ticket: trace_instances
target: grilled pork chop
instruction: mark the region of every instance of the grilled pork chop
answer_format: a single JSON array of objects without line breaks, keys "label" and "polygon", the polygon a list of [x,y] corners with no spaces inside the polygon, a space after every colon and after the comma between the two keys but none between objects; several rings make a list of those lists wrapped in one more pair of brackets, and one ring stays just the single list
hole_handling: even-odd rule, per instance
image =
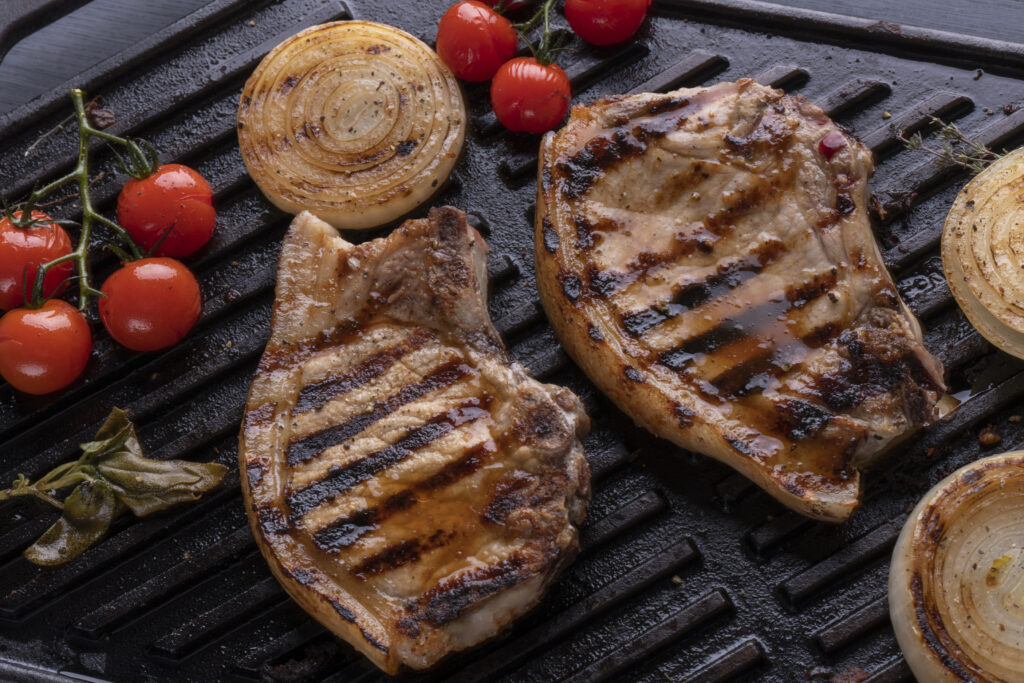
[{"label": "grilled pork chop", "polygon": [[923,348],[919,325],[900,298],[873,239],[867,215],[868,179],[873,170],[871,152],[841,131],[823,111],[800,96],[789,96],[746,79],[702,89],[606,98],[590,106],[575,108],[566,127],[543,140],[535,237],[539,289],[550,321],[570,354],[598,386],[643,427],[685,448],[710,455],[734,467],[791,508],[816,518],[842,522],[858,504],[860,469],[898,437],[936,418],[936,402],[944,392],[941,364]]},{"label": "grilled pork chop", "polygon": [[590,426],[577,397],[566,389],[539,383],[508,358],[486,310],[486,245],[457,209],[433,209],[428,219],[408,221],[388,237],[356,246],[343,240],[331,226],[305,212],[295,219],[282,246],[270,340],[251,388],[240,438],[240,462],[251,526],[262,552],[282,585],[312,615],[387,671],[428,667],[448,653],[473,645],[491,636],[536,604],[555,576],[577,553],[577,529],[589,498],[589,471],[579,439]]}]

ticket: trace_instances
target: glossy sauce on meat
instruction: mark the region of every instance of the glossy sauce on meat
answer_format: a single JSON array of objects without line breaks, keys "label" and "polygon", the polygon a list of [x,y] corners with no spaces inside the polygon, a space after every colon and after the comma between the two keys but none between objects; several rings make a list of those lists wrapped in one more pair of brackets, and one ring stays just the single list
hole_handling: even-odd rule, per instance
[{"label": "glossy sauce on meat", "polygon": [[[549,318],[572,357],[627,413],[654,433],[731,464],[785,503],[806,514],[835,521],[845,519],[858,503],[859,468],[896,439],[936,417],[935,404],[943,392],[941,365],[922,346],[919,325],[900,299],[880,256],[866,215],[872,154],[809,102],[745,80],[671,93],[611,97],[574,110],[567,127],[544,138],[541,155],[536,233],[538,283]],[[821,152],[818,145],[832,132],[837,148]]]},{"label": "glossy sauce on meat", "polygon": [[578,399],[566,389],[538,383],[508,359],[486,311],[486,245],[457,209],[433,209],[429,219],[408,222],[388,237],[355,246],[339,238],[333,228],[306,213],[297,217],[283,244],[271,337],[250,392],[240,443],[240,461],[253,530],[268,562],[289,593],[310,613],[390,673],[403,666],[426,668],[449,653],[486,640],[533,606],[578,549],[577,533],[589,496],[589,473],[580,442],[589,424]]}]

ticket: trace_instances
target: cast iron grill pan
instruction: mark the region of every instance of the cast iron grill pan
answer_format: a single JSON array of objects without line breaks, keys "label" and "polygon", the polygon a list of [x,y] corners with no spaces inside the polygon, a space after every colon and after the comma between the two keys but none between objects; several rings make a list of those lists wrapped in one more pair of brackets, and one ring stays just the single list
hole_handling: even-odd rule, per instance
[{"label": "cast iron grill pan", "polygon": [[[595,496],[583,534],[583,552],[539,608],[497,641],[454,657],[434,672],[408,676],[415,681],[793,681],[861,674],[874,683],[911,680],[889,626],[885,586],[889,553],[909,508],[927,488],[960,465],[983,456],[977,430],[991,424],[1008,450],[1024,442],[1024,423],[1015,418],[1024,390],[1024,365],[992,350],[966,322],[944,284],[937,245],[945,213],[967,176],[936,167],[924,153],[903,151],[894,130],[929,130],[929,114],[956,121],[969,134],[997,147],[1020,142],[1024,128],[1024,47],[737,0],[661,0],[635,43],[601,50],[576,43],[562,57],[580,103],[611,93],[668,89],[748,76],[816,101],[877,153],[875,230],[901,291],[926,328],[926,345],[944,361],[961,407],[870,473],[863,508],[841,528],[816,523],[789,512],[732,470],[647,436],[610,405],[569,361],[537,308],[531,249],[537,138],[505,133],[489,111],[486,85],[466,87],[472,126],[465,157],[435,202],[463,207],[491,244],[491,312],[512,353],[542,379],[567,385],[582,397],[595,420],[586,448],[595,476]],[[233,469],[221,491],[169,515],[145,520],[121,519],[105,541],[64,567],[40,570],[21,558],[21,551],[51,523],[51,514],[28,502],[0,510],[0,678],[14,680],[379,681],[388,679],[288,600],[267,569],[247,528],[235,469],[237,427],[250,380],[268,334],[278,245],[290,218],[270,206],[247,177],[237,149],[233,120],[242,83],[261,57],[282,39],[308,25],[352,16],[395,24],[430,42],[447,1],[349,0],[218,0],[0,119],[0,191],[13,198],[70,168],[73,132],[49,136],[25,159],[23,151],[68,114],[67,87],[81,84],[117,114],[112,132],[147,136],[162,152],[162,160],[188,162],[212,181],[220,214],[214,241],[191,262],[204,290],[204,315],[191,337],[165,353],[135,354],[117,347],[95,324],[95,349],[85,380],[54,397],[34,400],[0,384],[0,481],[41,473],[72,456],[114,405],[129,409],[153,458],[217,459]],[[34,7],[36,21],[52,21],[82,3],[6,1],[9,17]],[[95,187],[100,206],[109,212],[122,179],[112,174]],[[97,255],[98,280],[115,265]],[[113,170],[107,153],[99,150],[99,170]],[[360,241],[386,233],[384,228],[355,235]]]}]

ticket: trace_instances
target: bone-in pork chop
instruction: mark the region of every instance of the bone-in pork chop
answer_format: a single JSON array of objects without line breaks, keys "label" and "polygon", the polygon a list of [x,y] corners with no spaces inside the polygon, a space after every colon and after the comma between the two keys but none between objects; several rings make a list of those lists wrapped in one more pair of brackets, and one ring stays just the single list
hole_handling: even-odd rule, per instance
[{"label": "bone-in pork chop", "polygon": [[868,181],[873,169],[871,152],[836,126],[823,111],[800,96],[788,96],[747,79],[700,89],[607,98],[574,110],[565,129],[547,135],[542,145],[535,236],[539,288],[549,319],[571,356],[624,411],[653,433],[728,463],[792,508],[818,519],[845,520],[858,503],[860,468],[898,438],[936,418],[936,403],[944,391],[941,364],[923,347],[920,328],[884,266],[868,220]]},{"label": "bone-in pork chop", "polygon": [[240,438],[240,458],[247,509],[257,542],[281,584],[308,612],[387,671],[428,667],[445,655],[489,638],[536,604],[548,585],[577,552],[579,525],[589,498],[589,470],[579,441],[590,426],[577,397],[566,389],[539,383],[509,359],[486,311],[486,244],[455,208],[432,209],[429,218],[407,222],[388,237],[355,246],[341,239],[333,228],[306,212],[295,218],[282,247],[270,340],[253,381]]}]

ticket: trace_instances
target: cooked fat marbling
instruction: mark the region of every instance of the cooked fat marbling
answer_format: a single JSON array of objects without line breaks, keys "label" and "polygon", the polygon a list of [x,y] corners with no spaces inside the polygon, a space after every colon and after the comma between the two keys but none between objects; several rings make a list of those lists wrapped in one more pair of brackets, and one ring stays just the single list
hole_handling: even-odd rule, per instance
[{"label": "cooked fat marbling", "polygon": [[239,443],[243,488],[253,532],[276,577],[306,610],[388,672],[429,666],[445,655],[487,639],[536,604],[557,573],[577,553],[577,529],[589,498],[589,472],[580,441],[590,425],[577,397],[566,389],[539,383],[509,359],[486,311],[486,245],[457,209],[433,209],[428,219],[408,221],[388,237],[355,246],[341,239],[333,228],[306,212],[295,218],[282,247],[270,340],[251,388]]},{"label": "cooked fat marbling", "polygon": [[571,356],[626,413],[657,435],[730,464],[787,505],[807,515],[836,522],[847,518],[858,503],[859,469],[894,440],[936,417],[936,402],[943,392],[942,365],[923,348],[919,325],[902,301],[883,264],[868,221],[868,179],[873,171],[871,152],[839,129],[823,111],[800,96],[788,96],[747,79],[700,89],[607,98],[574,110],[565,129],[547,135],[542,145],[535,241],[539,287],[548,316]]}]

